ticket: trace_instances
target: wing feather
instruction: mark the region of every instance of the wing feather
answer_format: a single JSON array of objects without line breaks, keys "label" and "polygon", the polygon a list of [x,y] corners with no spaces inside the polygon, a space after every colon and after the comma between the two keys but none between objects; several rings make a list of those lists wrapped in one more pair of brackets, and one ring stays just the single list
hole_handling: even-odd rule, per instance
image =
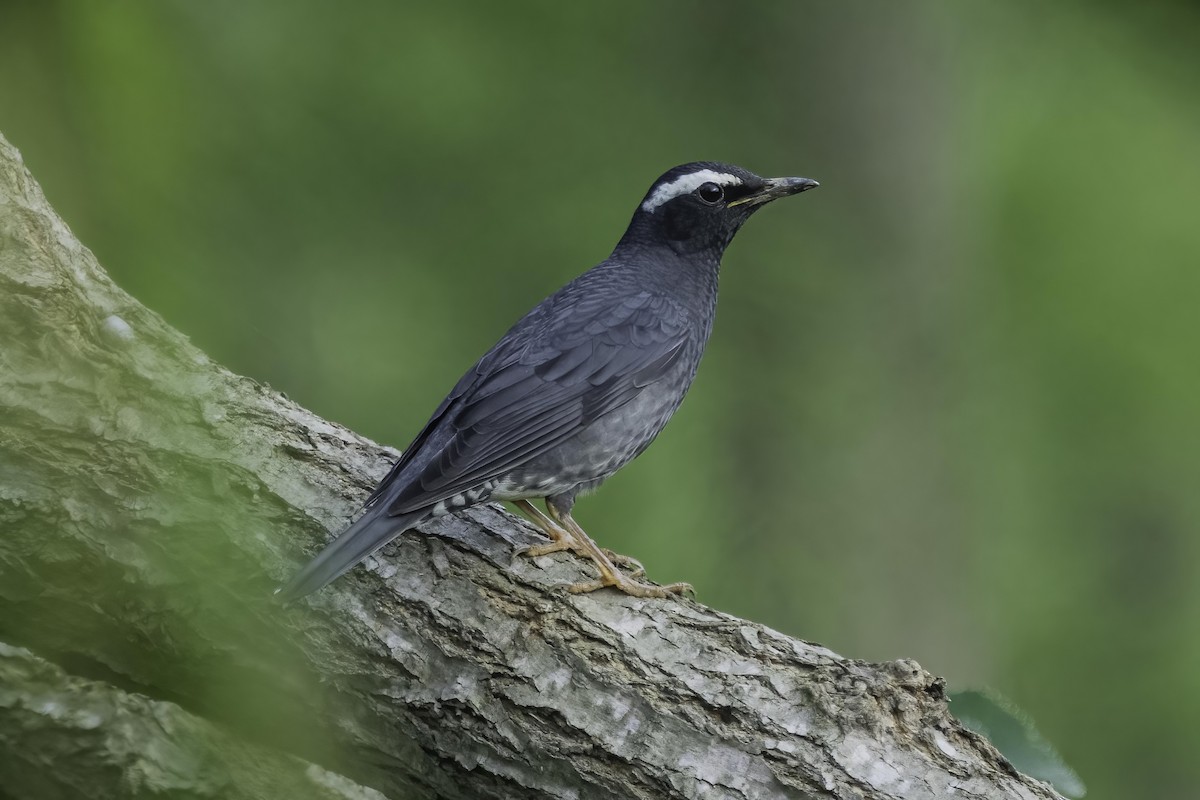
[{"label": "wing feather", "polygon": [[559,445],[598,418],[622,406],[672,370],[685,349],[689,331],[685,312],[664,296],[641,293],[614,303],[587,303],[585,314],[578,303],[559,319],[529,321],[540,326],[519,353],[489,354],[460,382],[412,445],[420,451],[436,448],[435,452],[407,452],[372,498],[387,497],[389,515],[405,514],[440,502],[499,477]]}]

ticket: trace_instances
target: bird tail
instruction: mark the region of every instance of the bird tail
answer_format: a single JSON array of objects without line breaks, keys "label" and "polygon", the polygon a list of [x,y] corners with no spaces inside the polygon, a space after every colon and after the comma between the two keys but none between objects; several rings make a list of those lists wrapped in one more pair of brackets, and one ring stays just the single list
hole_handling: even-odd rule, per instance
[{"label": "bird tail", "polygon": [[276,595],[286,604],[319,590],[336,579],[426,516],[425,511],[393,516],[388,515],[386,505],[382,504],[365,513],[327,546],[284,586],[276,590]]}]

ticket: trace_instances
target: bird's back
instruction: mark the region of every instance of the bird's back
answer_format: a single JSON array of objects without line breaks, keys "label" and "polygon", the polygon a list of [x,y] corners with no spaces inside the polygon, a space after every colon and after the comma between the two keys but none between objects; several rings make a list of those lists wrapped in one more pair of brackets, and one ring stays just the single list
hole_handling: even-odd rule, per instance
[{"label": "bird's back", "polygon": [[654,278],[655,266],[609,259],[575,279],[527,313],[462,378],[372,499],[390,504],[392,513],[409,513],[425,505],[442,513],[489,498],[508,499],[544,496],[579,485],[593,486],[644,450],[675,412],[694,376],[711,327],[715,294],[715,274],[711,291],[698,296],[690,287],[684,300],[675,286]]}]

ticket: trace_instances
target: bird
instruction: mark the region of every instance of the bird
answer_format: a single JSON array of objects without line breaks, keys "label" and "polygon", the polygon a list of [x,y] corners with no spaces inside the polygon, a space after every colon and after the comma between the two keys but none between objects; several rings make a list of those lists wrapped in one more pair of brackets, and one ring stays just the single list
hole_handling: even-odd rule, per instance
[{"label": "bird", "polygon": [[[660,598],[692,589],[686,582],[662,586],[641,580],[643,569],[621,570],[638,562],[600,548],[571,516],[576,498],[593,490],[646,449],[670,420],[692,383],[710,335],[716,311],[719,267],[725,250],[746,220],[771,201],[818,187],[818,181],[801,177],[764,178],[741,167],[717,162],[691,162],[670,169],[652,183],[611,255],[549,296],[516,322],[460,379],[365,502],[358,517],[276,593],[287,603],[323,588],[402,533],[426,521],[490,501],[510,501],[551,540],[523,551],[529,557],[567,550],[592,560],[598,578],[567,585],[568,592],[583,593],[611,587],[636,597]],[[529,501],[543,499],[545,514]]]}]

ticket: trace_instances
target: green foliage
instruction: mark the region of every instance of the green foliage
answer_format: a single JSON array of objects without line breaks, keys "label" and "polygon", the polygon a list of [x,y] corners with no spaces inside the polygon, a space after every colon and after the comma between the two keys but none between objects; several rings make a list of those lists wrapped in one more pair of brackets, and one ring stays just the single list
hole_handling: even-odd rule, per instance
[{"label": "green foliage", "polygon": [[996,686],[1029,710],[1101,797],[1177,798],[1200,783],[1193,728],[1200,705],[1200,639],[1191,635],[1200,606],[1199,373],[1195,368],[1200,112],[1195,86],[1197,12],[1191,4],[667,3],[550,4],[238,3],[8,4],[0,30],[0,122],[60,210],[119,283],[231,369],[270,383],[324,415],[402,447],[465,367],[531,304],[608,253],[649,181],[669,165],[696,158],[728,159],[765,173],[812,175],[823,188],[757,216],[728,253],[713,344],[682,413],[648,454],[579,506],[579,518],[603,545],[641,557],[656,580],[688,580],[712,604],[864,658],[912,657],[958,683]]},{"label": "green foliage", "polygon": [[954,714],[964,725],[990,740],[1009,760],[1021,772],[1049,783],[1060,793],[1071,798],[1080,798],[1086,795],[1086,788],[1080,778],[1062,759],[1051,744],[1038,732],[1032,720],[1009,701],[994,692],[969,690],[950,694]]}]

